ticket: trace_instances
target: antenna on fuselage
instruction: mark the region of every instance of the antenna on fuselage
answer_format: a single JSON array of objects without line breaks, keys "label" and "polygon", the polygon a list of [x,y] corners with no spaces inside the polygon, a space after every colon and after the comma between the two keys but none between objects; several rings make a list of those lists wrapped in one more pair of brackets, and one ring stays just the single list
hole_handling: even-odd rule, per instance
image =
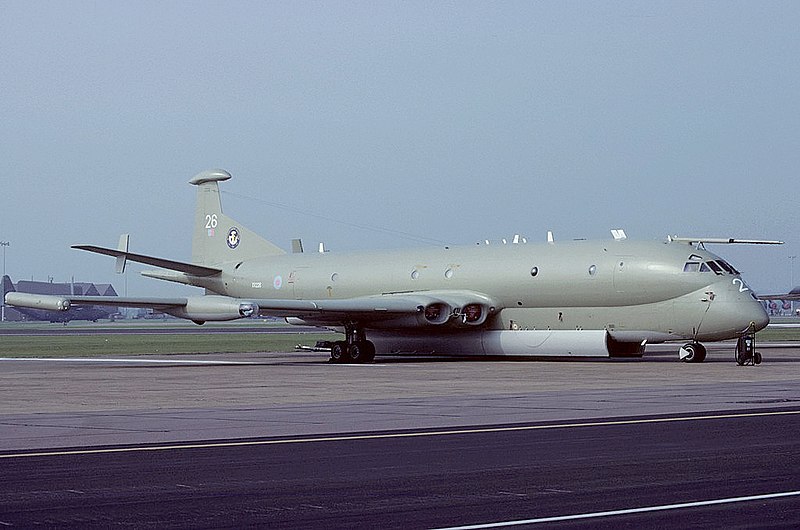
[{"label": "antenna on fuselage", "polygon": [[553,232],[551,231],[547,231],[547,242],[551,244],[555,243],[554,242]]}]

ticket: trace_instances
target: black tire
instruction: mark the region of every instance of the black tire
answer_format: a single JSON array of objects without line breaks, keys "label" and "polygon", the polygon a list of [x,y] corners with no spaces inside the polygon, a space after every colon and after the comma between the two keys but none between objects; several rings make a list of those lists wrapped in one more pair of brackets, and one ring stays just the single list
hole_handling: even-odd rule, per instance
[{"label": "black tire", "polygon": [[755,352],[754,355],[754,364],[757,365],[761,364],[762,360],[762,356],[760,352]]},{"label": "black tire", "polygon": [[369,341],[363,341],[350,345],[348,349],[351,361],[355,363],[368,363],[373,361],[375,356],[375,347],[373,343]]},{"label": "black tire", "polygon": [[346,343],[342,341],[334,342],[331,348],[331,360],[336,363],[345,363],[350,361],[350,357]]},{"label": "black tire", "polygon": [[374,343],[370,341],[365,341],[363,344],[363,360],[362,362],[366,363],[370,363],[374,361],[376,350]]},{"label": "black tire", "polygon": [[689,343],[682,346],[689,354],[683,358],[683,362],[692,363],[700,363],[704,361],[706,356],[706,349],[702,344],[698,343]]},{"label": "black tire", "polygon": [[352,344],[348,346],[348,351],[350,359],[353,363],[360,363],[364,362],[364,350],[363,343],[357,342]]},{"label": "black tire", "polygon": [[707,351],[704,345],[700,343],[695,343],[695,347],[697,348],[697,351],[694,362],[698,363],[702,363],[706,359]]}]

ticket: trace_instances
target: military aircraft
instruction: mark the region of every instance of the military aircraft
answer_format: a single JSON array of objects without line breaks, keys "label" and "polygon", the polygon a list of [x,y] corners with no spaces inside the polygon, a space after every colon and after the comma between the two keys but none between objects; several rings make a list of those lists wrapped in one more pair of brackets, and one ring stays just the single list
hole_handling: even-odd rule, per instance
[{"label": "military aircraft", "polygon": [[787,293],[781,294],[774,294],[758,295],[758,298],[762,300],[769,300],[792,301],[800,301],[800,287],[796,287]]},{"label": "military aircraft", "polygon": [[[633,242],[620,230],[612,231],[614,238],[607,241],[579,241],[505,244],[356,253],[304,252],[298,241],[290,254],[223,214],[218,183],[232,178],[225,170],[208,170],[189,180],[198,189],[190,263],[129,252],[129,236],[123,235],[116,249],[81,244],[73,248],[116,257],[116,272],[123,272],[128,260],[161,268],[141,273],[148,277],[204,288],[206,295],[174,298],[114,298],[113,306],[148,307],[195,322],[236,320],[258,314],[284,317],[291,323],[343,329],[346,339],[332,343],[331,361],[359,363],[372,361],[376,353],[423,353],[498,356],[641,356],[647,344],[687,340],[678,353],[685,362],[702,362],[707,354],[702,342],[750,336],[767,325],[769,317],[737,270],[723,259],[705,249],[704,243],[781,243],[774,241],[671,237],[665,241]],[[8,293],[8,305],[64,311],[75,305],[108,303],[99,296],[54,296]]]}]

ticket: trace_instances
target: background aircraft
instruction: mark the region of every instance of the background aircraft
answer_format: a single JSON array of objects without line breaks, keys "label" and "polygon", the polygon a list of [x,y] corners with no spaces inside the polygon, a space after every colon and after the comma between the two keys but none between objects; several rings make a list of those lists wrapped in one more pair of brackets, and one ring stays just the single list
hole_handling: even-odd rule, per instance
[{"label": "background aircraft", "polygon": [[800,287],[796,287],[787,293],[781,294],[775,294],[759,295],[758,298],[762,300],[771,300],[794,301],[800,301]]},{"label": "background aircraft", "polygon": [[[197,187],[191,263],[128,252],[129,236],[123,235],[116,249],[81,244],[74,248],[116,257],[117,272],[123,272],[128,260],[161,268],[141,273],[145,276],[205,288],[206,295],[170,298],[115,298],[114,306],[148,307],[199,323],[238,319],[257,314],[287,317],[288,322],[342,328],[347,339],[333,343],[331,359],[338,362],[368,362],[378,353],[409,352],[466,355],[579,356],[642,356],[647,342],[688,341],[679,351],[685,362],[701,362],[707,354],[702,342],[748,336],[768,325],[768,316],[737,270],[723,259],[705,249],[703,243],[780,243],[772,241],[696,238],[669,238],[663,242],[632,242],[620,231],[613,231],[614,240],[554,242],[349,253],[303,253],[300,244],[289,254],[222,213],[218,184],[232,177],[221,169],[199,173],[189,182]],[[55,296],[9,293],[5,299],[9,305],[64,311],[75,305],[108,303],[97,296]]]},{"label": "background aircraft", "polygon": [[[787,293],[781,294],[772,294],[758,295],[758,298],[768,302],[770,314],[784,314],[793,310],[793,302],[800,301],[800,287],[796,287]],[[800,316],[800,310],[795,310],[795,315]],[[783,302],[782,303],[779,308],[777,301]]]}]

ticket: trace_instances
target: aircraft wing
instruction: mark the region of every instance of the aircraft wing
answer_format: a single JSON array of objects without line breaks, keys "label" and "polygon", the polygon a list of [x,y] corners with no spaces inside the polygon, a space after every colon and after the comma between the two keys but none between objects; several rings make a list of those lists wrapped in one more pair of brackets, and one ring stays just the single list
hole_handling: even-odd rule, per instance
[{"label": "aircraft wing", "polygon": [[791,291],[791,292],[783,294],[777,294],[757,295],[758,300],[770,300],[793,301],[800,301],[800,288],[799,288]]},{"label": "aircraft wing", "polygon": [[187,298],[126,297],[106,296],[49,295],[18,292],[9,292],[5,298],[7,305],[22,307],[55,311],[65,311],[71,306],[99,305],[119,307],[150,308],[158,309],[183,306],[187,304]]},{"label": "aircraft wing", "polygon": [[256,299],[252,302],[258,306],[260,314],[266,315],[297,318],[306,323],[318,325],[342,325],[349,322],[358,322],[364,324],[386,321],[389,326],[405,328],[412,328],[441,325],[451,323],[458,325],[477,326],[484,323],[488,317],[501,308],[494,301],[481,293],[460,290],[458,291],[431,291],[396,293],[341,299],[303,300],[286,300]]},{"label": "aircraft wing", "polygon": [[201,323],[208,321],[225,321],[251,317],[259,308],[251,301],[222,296],[212,295],[170,298],[150,297],[114,297],[58,295],[43,295],[30,293],[12,292],[7,294],[5,300],[8,305],[26,308],[54,311],[67,311],[71,306],[100,305],[118,307],[151,308],[178,317]]},{"label": "aircraft wing", "polygon": [[761,240],[747,239],[727,238],[705,237],[688,237],[668,236],[668,242],[687,243],[691,245],[714,244],[743,244],[766,245],[781,245],[785,242],[776,240]]},{"label": "aircraft wing", "polygon": [[179,317],[199,322],[232,320],[251,316],[257,312],[262,315],[296,318],[308,323],[318,325],[343,325],[350,322],[371,323],[382,321],[393,321],[396,327],[413,328],[453,323],[457,325],[476,326],[482,324],[500,307],[484,294],[468,291],[428,291],[424,292],[397,293],[341,299],[303,300],[279,299],[241,299],[216,295],[195,296],[182,298],[79,296],[63,295],[44,295],[15,292],[6,294],[6,304],[15,306],[56,311],[65,311],[74,305],[103,305],[119,307],[152,308]]}]

